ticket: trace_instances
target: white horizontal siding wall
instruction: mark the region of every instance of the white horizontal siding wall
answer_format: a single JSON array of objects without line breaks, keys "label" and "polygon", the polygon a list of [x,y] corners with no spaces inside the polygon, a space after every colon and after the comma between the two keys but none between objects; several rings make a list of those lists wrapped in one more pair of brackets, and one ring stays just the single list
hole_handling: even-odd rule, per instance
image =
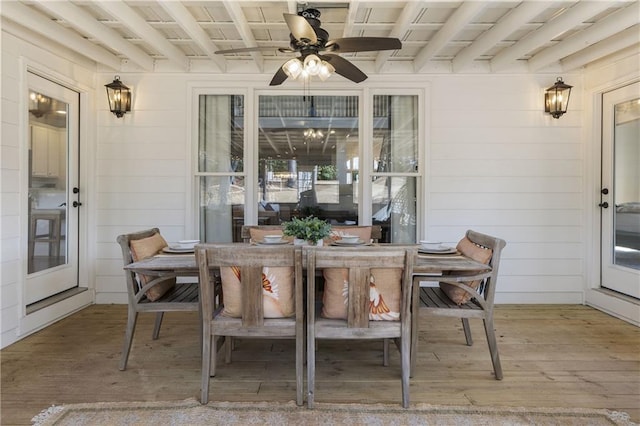
[{"label": "white horizontal siding wall", "polygon": [[[430,90],[427,138],[426,235],[454,245],[469,228],[503,237],[508,243],[504,255],[498,291],[498,301],[524,303],[582,303],[585,283],[584,264],[584,149],[579,75],[564,75],[565,82],[576,86],[571,96],[569,113],[557,120],[543,112],[544,89],[554,83],[556,76],[538,76],[442,75],[428,78]],[[189,135],[191,101],[187,88],[197,81],[224,89],[239,84],[226,76],[120,74],[122,81],[134,90],[133,112],[118,120],[100,103],[98,112],[97,183],[97,303],[125,302],[126,297],[119,249],[114,240],[118,234],[158,226],[169,241],[189,237],[191,182],[188,157],[191,151]],[[259,77],[249,84],[265,88]],[[417,85],[425,85],[425,76],[415,79]],[[107,83],[113,76],[103,75],[102,79]]]},{"label": "white horizontal siding wall", "polygon": [[[175,241],[186,238],[189,185],[191,171],[188,167],[190,144],[188,140],[187,119],[190,106],[187,94],[187,79],[186,75],[162,74],[120,74],[122,82],[133,90],[132,112],[119,119],[109,112],[105,94],[104,102],[98,105],[98,143],[96,153],[96,239],[97,243],[96,276],[96,303],[126,303],[126,292],[120,249],[115,240],[119,234],[157,227],[168,241]],[[111,81],[114,75],[102,75],[105,84]]]},{"label": "white horizontal siding wall", "polygon": [[567,114],[556,120],[543,112],[543,91],[555,81],[555,76],[443,76],[433,80],[428,152],[427,237],[454,245],[468,228],[500,237],[508,242],[503,254],[496,300],[503,303],[582,303],[584,288],[584,149],[581,103],[581,76],[565,75],[563,80],[574,86]]}]

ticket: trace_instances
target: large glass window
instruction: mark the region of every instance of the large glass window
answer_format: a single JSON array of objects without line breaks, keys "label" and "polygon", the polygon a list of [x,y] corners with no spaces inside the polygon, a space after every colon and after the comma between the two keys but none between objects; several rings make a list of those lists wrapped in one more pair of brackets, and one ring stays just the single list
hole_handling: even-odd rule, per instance
[{"label": "large glass window", "polygon": [[[258,95],[256,106],[247,110],[253,116],[245,118],[244,95],[202,94],[198,96],[196,179],[200,240],[210,242],[240,241],[243,224],[276,225],[296,217],[315,216],[335,225],[382,225],[382,242],[414,243],[417,235],[417,195],[421,184],[419,162],[420,157],[418,95],[375,95],[363,101],[362,95],[304,95]],[[365,138],[361,133],[360,125],[368,126]],[[372,110],[372,115],[362,118],[359,113]],[[251,124],[251,134],[245,132],[247,123]]]},{"label": "large glass window", "polygon": [[403,96],[375,95],[373,101],[373,136],[372,147],[373,153],[371,198],[373,217],[373,224],[379,224],[382,228],[382,241],[397,243],[412,243],[416,241],[417,187],[419,149],[418,140],[418,97],[414,95]]},{"label": "large glass window", "polygon": [[243,96],[235,95],[199,95],[198,143],[197,160],[198,167],[196,175],[199,182],[199,220],[200,240],[208,242],[226,242],[238,240],[244,219],[245,192],[244,187],[244,111]]},{"label": "large glass window", "polygon": [[293,216],[303,217],[313,215],[334,224],[355,224],[359,222],[358,211],[359,145],[358,96],[268,96],[259,96],[258,173],[258,224],[276,224],[289,220]]}]

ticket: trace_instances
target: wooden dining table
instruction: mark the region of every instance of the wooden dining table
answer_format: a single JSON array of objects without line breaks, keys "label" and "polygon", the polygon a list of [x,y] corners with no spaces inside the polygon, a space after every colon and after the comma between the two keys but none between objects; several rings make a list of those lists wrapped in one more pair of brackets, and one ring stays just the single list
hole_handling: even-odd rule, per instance
[{"label": "wooden dining table", "polygon": [[[424,281],[438,281],[438,276],[445,274],[465,272],[473,272],[480,273],[490,271],[490,266],[476,261],[457,252],[451,254],[425,253],[420,253],[416,245],[402,245],[381,243],[373,245],[380,246],[390,245],[395,247],[399,246],[416,249],[413,272],[414,276],[424,277]],[[161,253],[149,258],[127,265],[123,268],[144,275],[158,277],[197,277],[199,272],[194,253]],[[418,318],[419,306],[412,306],[413,316],[411,335],[418,335]],[[414,288],[413,301],[420,300],[416,296],[420,288]],[[248,244],[246,243],[233,243],[237,244]],[[412,358],[417,354],[411,354]]]},{"label": "wooden dining table", "polygon": [[[199,275],[194,253],[189,253],[161,253],[149,258],[126,265],[123,269],[150,276],[165,276],[186,277]],[[425,254],[418,252],[414,262],[413,275],[424,276],[426,281],[431,277],[437,280],[437,276],[444,273],[454,272],[487,271],[491,269],[488,265],[481,263],[457,253],[451,254]],[[391,246],[411,247],[417,249],[418,246],[396,245]],[[389,244],[374,244],[379,247]]]}]

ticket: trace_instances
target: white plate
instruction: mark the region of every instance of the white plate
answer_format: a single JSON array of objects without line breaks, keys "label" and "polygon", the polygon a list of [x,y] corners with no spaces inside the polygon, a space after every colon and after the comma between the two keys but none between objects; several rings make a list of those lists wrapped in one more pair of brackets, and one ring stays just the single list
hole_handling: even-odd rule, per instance
[{"label": "white plate", "polygon": [[165,253],[183,253],[181,254],[190,253],[194,253],[195,249],[193,248],[184,248],[170,247],[166,247],[161,250]]},{"label": "white plate", "polygon": [[264,245],[283,245],[290,244],[290,241],[285,240],[281,240],[281,241],[274,242],[258,241],[257,244]]},{"label": "white plate", "polygon": [[333,245],[346,246],[352,246],[363,245],[367,243],[363,240],[361,239],[356,242],[347,242],[339,240],[333,241],[332,243]]},{"label": "white plate", "polygon": [[448,247],[444,247],[444,246],[439,249],[436,250],[419,248],[417,253],[428,254],[453,254],[457,253],[457,252],[456,248]]}]

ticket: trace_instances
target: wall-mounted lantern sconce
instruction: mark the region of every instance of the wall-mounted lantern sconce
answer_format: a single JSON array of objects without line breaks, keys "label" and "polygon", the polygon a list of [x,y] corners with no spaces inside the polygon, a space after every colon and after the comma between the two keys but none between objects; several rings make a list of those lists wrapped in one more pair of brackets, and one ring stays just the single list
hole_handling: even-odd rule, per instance
[{"label": "wall-mounted lantern sconce", "polygon": [[556,83],[545,91],[545,112],[550,114],[557,119],[565,113],[566,113],[572,86],[565,84],[560,76],[558,77]]},{"label": "wall-mounted lantern sconce", "polygon": [[131,111],[131,90],[120,81],[120,77],[116,75],[113,82],[105,85],[107,92],[110,109],[111,112],[115,114],[117,118],[123,117],[124,114]]}]

